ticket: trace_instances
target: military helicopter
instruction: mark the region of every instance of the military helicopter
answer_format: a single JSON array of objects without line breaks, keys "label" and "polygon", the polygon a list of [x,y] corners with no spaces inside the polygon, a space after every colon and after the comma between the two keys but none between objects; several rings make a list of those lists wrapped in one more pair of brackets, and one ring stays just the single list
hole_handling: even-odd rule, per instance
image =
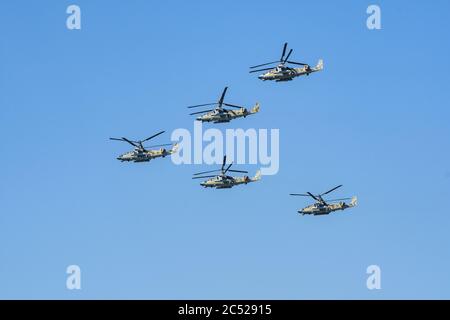
[{"label": "military helicopter", "polygon": [[[226,156],[224,156],[222,166],[220,170],[214,170],[196,173],[192,179],[196,179],[211,178],[200,183],[200,185],[206,188],[211,187],[211,188],[222,189],[232,188],[234,186],[242,184],[246,184],[251,182],[255,182],[261,179],[261,174],[259,170],[253,178],[246,176],[241,177],[231,176],[227,175],[227,172],[231,172],[248,173],[247,171],[235,170],[231,170],[232,162],[225,168],[226,160]],[[198,176],[208,173],[217,172],[220,171],[220,175]]]},{"label": "military helicopter", "polygon": [[[288,43],[285,43],[283,49],[281,57],[279,61],[270,62],[250,67],[250,69],[254,69],[260,67],[277,63],[277,67],[272,67],[255,70],[250,71],[250,73],[259,72],[269,70],[269,71],[257,77],[264,81],[269,80],[273,80],[277,82],[286,81],[290,81],[297,76],[308,75],[315,72],[323,70],[323,61],[324,60],[320,59],[315,67],[310,67],[308,64],[304,63],[290,61],[288,60],[293,50],[291,49],[285,58],[285,56]],[[292,68],[286,65],[289,64],[300,65],[304,67]]]},{"label": "military helicopter", "polygon": [[[327,215],[334,211],[340,210],[344,210],[348,208],[351,208],[357,205],[357,197],[355,196],[351,198],[347,198],[328,200],[323,200],[322,196],[330,193],[339,188],[343,186],[340,185],[328,191],[318,195],[314,195],[308,191],[306,194],[289,194],[295,196],[310,196],[317,202],[298,211],[298,213],[311,215]],[[348,203],[342,202],[345,200],[351,200],[351,202],[347,204]],[[330,203],[332,202],[336,202],[339,201],[338,203]]]},{"label": "military helicopter", "polygon": [[[220,98],[218,101],[219,102],[196,105],[187,107],[188,108],[195,108],[199,107],[217,105],[214,109],[205,110],[197,112],[192,113],[189,115],[203,114],[197,117],[196,120],[204,122],[222,123],[229,122],[234,119],[247,116],[252,115],[258,112],[260,108],[259,103],[256,103],[254,107],[250,110],[240,106],[229,104],[224,102],[224,98],[227,91],[228,87],[225,87]],[[237,108],[237,110],[227,109],[223,108],[223,105],[233,108]]]},{"label": "military helicopter", "polygon": [[133,151],[128,152],[117,157],[117,160],[120,160],[122,162],[126,161],[139,162],[147,162],[153,159],[160,157],[164,157],[172,154],[176,152],[178,148],[178,144],[176,144],[170,149],[161,148],[157,150],[148,150],[149,148],[162,147],[171,145],[173,144],[165,144],[157,145],[146,147],[143,146],[143,143],[165,132],[166,131],[162,131],[150,137],[143,140],[135,141],[130,140],[124,137],[120,138],[110,138],[110,140],[124,141],[130,144],[135,147]]}]

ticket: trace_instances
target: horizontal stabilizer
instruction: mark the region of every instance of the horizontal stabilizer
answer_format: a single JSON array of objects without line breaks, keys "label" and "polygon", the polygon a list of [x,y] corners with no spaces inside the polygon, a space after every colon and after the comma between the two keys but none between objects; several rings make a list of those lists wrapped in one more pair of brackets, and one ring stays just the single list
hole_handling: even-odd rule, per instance
[{"label": "horizontal stabilizer", "polygon": [[258,103],[256,103],[254,107],[251,109],[250,113],[255,114],[253,113],[258,113],[260,110],[260,104]]},{"label": "horizontal stabilizer", "polygon": [[251,180],[254,182],[259,181],[261,178],[261,172],[262,171],[258,170],[255,175]]},{"label": "horizontal stabilizer", "polygon": [[349,206],[353,207],[357,205],[357,198],[355,195],[354,198],[353,196]]}]

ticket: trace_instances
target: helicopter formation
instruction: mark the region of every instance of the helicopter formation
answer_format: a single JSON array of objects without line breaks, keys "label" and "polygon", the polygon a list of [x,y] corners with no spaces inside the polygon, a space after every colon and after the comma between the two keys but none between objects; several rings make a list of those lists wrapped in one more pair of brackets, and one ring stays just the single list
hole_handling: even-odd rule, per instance
[{"label": "helicopter formation", "polygon": [[[294,50],[292,49],[286,54],[288,43],[284,43],[280,60],[261,64],[250,67],[250,73],[265,72],[257,76],[259,80],[281,82],[290,81],[297,77],[321,71],[324,67],[322,58],[319,60],[316,66],[311,68],[310,64],[288,60]],[[209,109],[191,113],[188,115],[196,115],[196,121],[215,123],[227,123],[233,120],[257,114],[260,110],[260,105],[257,101],[252,108],[248,109],[242,106],[225,102],[225,96],[229,87],[225,87],[218,101],[209,103],[189,106],[186,108],[213,107]],[[247,171],[231,169],[233,163],[227,164],[225,155],[220,169],[205,171],[193,174],[192,179],[205,179],[199,185],[205,188],[228,189],[237,186],[259,181],[262,177],[259,169],[253,177],[246,176],[232,176],[227,173],[248,173]],[[131,151],[119,155],[116,159],[122,162],[133,162],[137,163],[148,162],[157,158],[163,158],[178,152],[178,144],[161,144],[144,147],[144,143],[166,132],[161,131],[143,140],[131,140],[125,137],[117,138],[110,138],[110,140],[126,142],[135,148]],[[343,186],[340,185],[321,194],[315,195],[309,192],[305,194],[289,194],[293,196],[306,196],[312,198],[317,202],[297,211],[303,215],[327,215],[335,211],[348,209],[357,206],[357,197],[325,200],[321,197]],[[289,65],[296,65],[302,67],[293,67]],[[344,200],[351,200],[348,204]],[[166,149],[167,145],[172,147]]]}]

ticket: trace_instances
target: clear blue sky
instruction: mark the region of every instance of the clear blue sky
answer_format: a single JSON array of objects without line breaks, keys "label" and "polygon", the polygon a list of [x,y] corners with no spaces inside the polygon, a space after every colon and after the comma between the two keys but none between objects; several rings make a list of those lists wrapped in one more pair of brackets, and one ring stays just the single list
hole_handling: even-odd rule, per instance
[{"label": "clear blue sky", "polygon": [[[248,298],[287,299],[320,298],[450,298],[450,208],[450,108],[450,48],[448,40],[450,3],[446,1],[288,1],[284,3],[263,1],[230,2],[202,1],[38,1],[2,1],[0,7],[0,133],[1,137],[0,178],[0,298],[141,298]],[[194,126],[184,106],[214,100],[225,85],[229,85],[229,102],[250,105],[260,100],[261,112],[256,116],[219,126],[225,128],[280,128],[280,170],[277,175],[263,177],[262,182],[229,190],[204,190],[190,177],[193,172],[210,169],[199,165],[174,166],[168,158],[145,164],[125,164],[114,159],[129,146],[107,140],[110,136],[143,138],[160,130],[169,131],[154,142],[168,143],[172,129]],[[315,63],[321,57],[325,62],[325,71],[287,83],[262,82],[248,72],[248,66],[277,58],[285,40],[295,50],[291,59]],[[299,216],[295,210],[308,204],[308,199],[289,197],[289,192],[320,192],[339,184],[345,185],[333,197],[359,195],[359,207],[326,217]],[[366,27],[366,7],[375,2],[382,8],[382,31],[369,31]],[[67,265],[78,264],[82,270],[82,291],[68,291],[65,286]],[[74,2],[82,9],[82,31],[66,30],[66,7]],[[366,268],[375,263],[382,269],[381,291],[369,291],[366,287]],[[240,166],[254,172],[257,166]]]}]

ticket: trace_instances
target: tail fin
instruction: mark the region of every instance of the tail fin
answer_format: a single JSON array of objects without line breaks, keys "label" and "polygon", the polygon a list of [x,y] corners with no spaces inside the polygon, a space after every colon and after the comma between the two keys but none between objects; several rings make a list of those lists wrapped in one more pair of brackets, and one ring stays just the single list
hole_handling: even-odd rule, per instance
[{"label": "tail fin", "polygon": [[357,205],[357,197],[355,196],[353,196],[350,203],[350,206],[353,207]]},{"label": "tail fin", "polygon": [[262,171],[258,170],[255,175],[251,180],[253,182],[259,181],[261,178],[261,172]]},{"label": "tail fin", "polygon": [[320,59],[317,64],[315,69],[318,71],[321,70],[323,70],[324,66],[323,60],[321,59]]},{"label": "tail fin", "polygon": [[177,152],[179,147],[178,143],[177,143],[175,144],[174,144],[172,148],[169,152],[171,154],[172,154]]},{"label": "tail fin", "polygon": [[251,114],[258,113],[260,110],[260,104],[258,103],[257,102],[253,108],[252,108],[250,112]]}]

